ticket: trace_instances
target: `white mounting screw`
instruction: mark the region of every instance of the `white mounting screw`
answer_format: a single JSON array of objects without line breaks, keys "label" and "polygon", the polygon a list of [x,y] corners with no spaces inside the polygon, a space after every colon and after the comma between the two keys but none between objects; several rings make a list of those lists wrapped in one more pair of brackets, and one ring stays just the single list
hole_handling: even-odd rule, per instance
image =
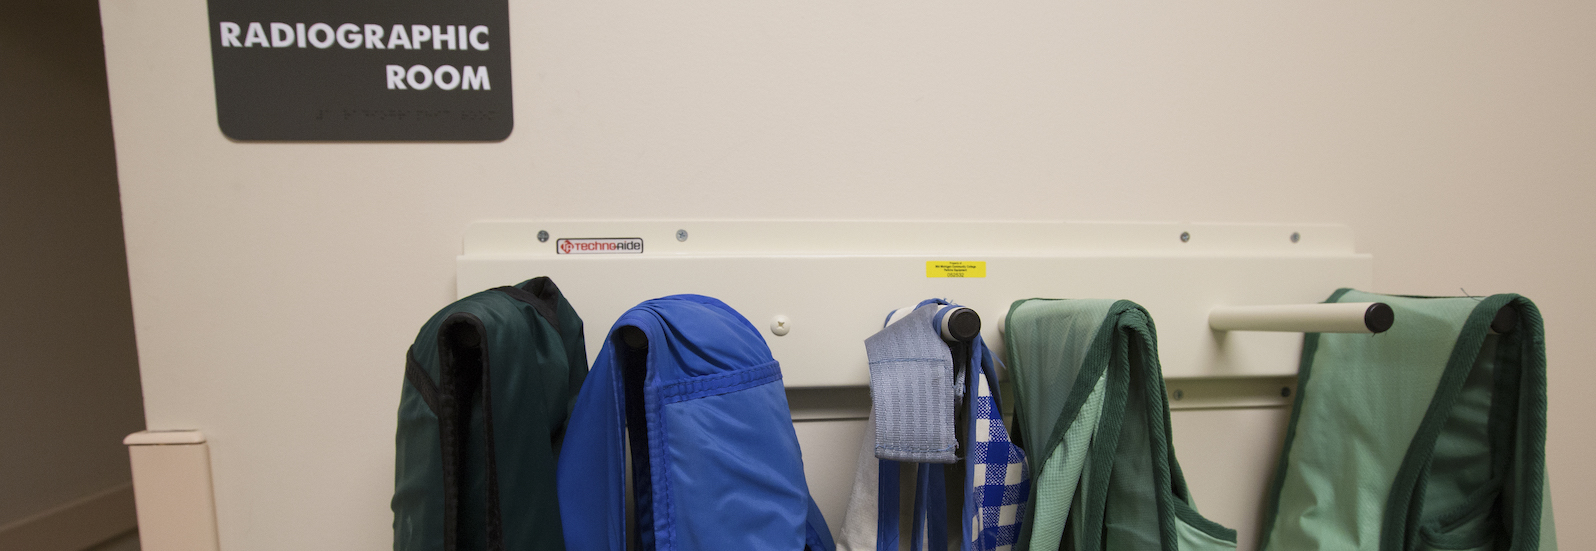
[{"label": "white mounting screw", "polygon": [[784,336],[789,333],[792,324],[789,318],[784,315],[778,315],[771,320],[770,327],[772,333],[778,336]]},{"label": "white mounting screw", "polygon": [[680,242],[685,242],[688,238],[688,232],[684,229],[679,229],[676,233],[676,239]]}]

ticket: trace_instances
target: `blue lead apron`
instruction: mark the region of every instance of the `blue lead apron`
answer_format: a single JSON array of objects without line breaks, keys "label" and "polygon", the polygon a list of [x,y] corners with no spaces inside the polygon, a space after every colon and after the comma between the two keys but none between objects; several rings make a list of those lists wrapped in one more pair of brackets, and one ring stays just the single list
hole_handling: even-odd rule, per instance
[{"label": "blue lead apron", "polygon": [[[826,524],[809,493],[779,369],[759,331],[738,313],[717,299],[695,295],[676,295],[644,302],[625,313],[613,326],[576,401],[558,467],[558,491],[568,551],[627,551],[626,464],[629,437],[636,509],[636,533],[631,535],[636,551],[713,550],[830,551],[834,548]],[[648,340],[643,348],[630,348],[621,337],[625,327],[636,327]]]}]

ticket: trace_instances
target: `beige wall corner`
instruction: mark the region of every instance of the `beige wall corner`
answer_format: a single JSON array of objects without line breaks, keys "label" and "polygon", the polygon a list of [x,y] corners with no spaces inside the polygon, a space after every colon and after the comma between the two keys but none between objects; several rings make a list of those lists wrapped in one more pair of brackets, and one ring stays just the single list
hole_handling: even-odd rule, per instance
[{"label": "beige wall corner", "polygon": [[138,523],[142,548],[149,551],[214,551],[219,550],[208,446],[202,434],[196,431],[144,431],[128,436],[124,443],[128,445],[136,496]]}]

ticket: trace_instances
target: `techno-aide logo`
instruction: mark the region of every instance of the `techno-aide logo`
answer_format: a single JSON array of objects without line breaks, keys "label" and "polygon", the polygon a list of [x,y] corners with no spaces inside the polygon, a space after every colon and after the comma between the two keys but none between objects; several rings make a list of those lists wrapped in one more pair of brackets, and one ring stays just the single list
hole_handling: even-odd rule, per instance
[{"label": "techno-aide logo", "polygon": [[641,254],[644,250],[643,238],[562,238],[556,240],[556,254]]}]

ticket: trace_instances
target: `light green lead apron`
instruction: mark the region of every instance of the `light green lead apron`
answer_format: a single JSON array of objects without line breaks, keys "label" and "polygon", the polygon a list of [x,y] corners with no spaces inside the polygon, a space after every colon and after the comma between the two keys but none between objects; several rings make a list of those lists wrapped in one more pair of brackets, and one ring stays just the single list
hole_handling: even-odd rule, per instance
[{"label": "light green lead apron", "polygon": [[1032,502],[1016,549],[1037,551],[1074,550],[1235,550],[1235,532],[1198,515],[1171,446],[1168,408],[1158,358],[1154,324],[1144,309],[1130,301],[1029,299],[1013,303],[1006,321],[1005,339],[1016,392],[1016,416],[1023,446],[1032,459]]},{"label": "light green lead apron", "polygon": [[[1546,367],[1542,321],[1532,302],[1517,295],[1453,298],[1427,298],[1378,295],[1343,289],[1326,302],[1383,302],[1394,308],[1395,324],[1386,334],[1306,334],[1298,390],[1263,529],[1263,548],[1279,551],[1316,550],[1555,550],[1555,537],[1544,466],[1546,415]],[[1490,335],[1491,322],[1505,305],[1517,311],[1517,326],[1501,335]]]}]

